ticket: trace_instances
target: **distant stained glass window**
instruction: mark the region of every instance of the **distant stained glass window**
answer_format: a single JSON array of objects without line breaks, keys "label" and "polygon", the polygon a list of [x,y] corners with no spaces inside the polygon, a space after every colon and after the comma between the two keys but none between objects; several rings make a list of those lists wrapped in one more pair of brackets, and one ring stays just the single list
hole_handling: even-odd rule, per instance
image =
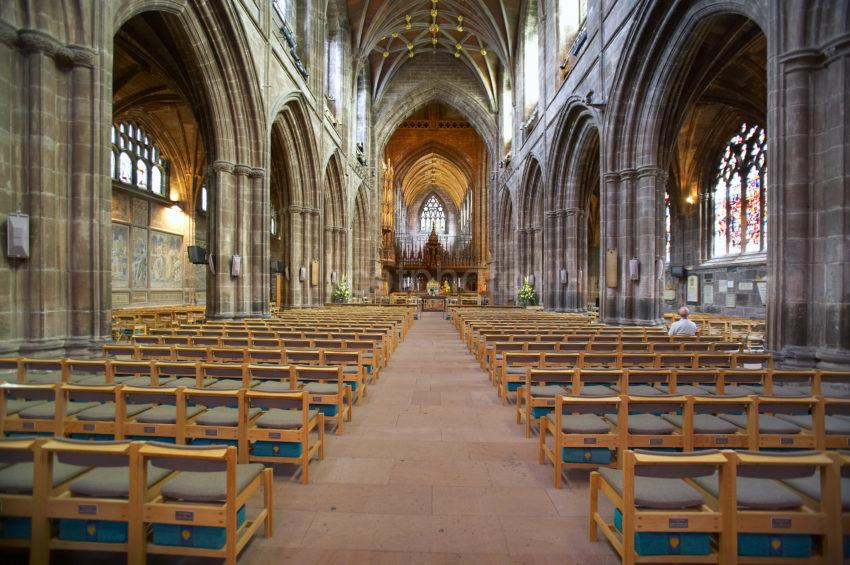
[{"label": "distant stained glass window", "polygon": [[766,249],[767,211],[766,206],[767,174],[766,159],[767,140],[764,129],[757,125],[744,123],[726,145],[718,168],[713,197],[714,231],[712,257],[721,257],[762,251]]},{"label": "distant stained glass window", "polygon": [[425,232],[429,232],[433,229],[438,233],[444,233],[446,226],[446,218],[443,206],[435,196],[431,195],[427,200],[420,214],[420,231]]},{"label": "distant stained glass window", "polygon": [[133,187],[139,190],[148,191],[167,198],[168,192],[167,161],[161,157],[160,152],[143,129],[135,124],[129,122],[112,125],[111,135],[113,158],[117,155],[117,168],[114,160],[111,169],[112,178],[122,184]]}]

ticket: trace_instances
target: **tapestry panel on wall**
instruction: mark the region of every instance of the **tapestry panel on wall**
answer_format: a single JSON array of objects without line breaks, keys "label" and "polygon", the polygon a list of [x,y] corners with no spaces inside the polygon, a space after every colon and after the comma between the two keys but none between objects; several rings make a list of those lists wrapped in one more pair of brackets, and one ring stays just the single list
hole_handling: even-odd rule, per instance
[{"label": "tapestry panel on wall", "polygon": [[145,229],[134,227],[133,232],[132,278],[134,288],[143,288],[147,287],[148,281],[148,231]]},{"label": "tapestry panel on wall", "polygon": [[129,282],[129,230],[128,226],[119,224],[112,224],[112,282],[114,287],[124,288],[128,286]]},{"label": "tapestry panel on wall", "polygon": [[152,230],[150,234],[150,257],[151,265],[150,272],[151,288],[180,288],[182,284],[182,237]]}]

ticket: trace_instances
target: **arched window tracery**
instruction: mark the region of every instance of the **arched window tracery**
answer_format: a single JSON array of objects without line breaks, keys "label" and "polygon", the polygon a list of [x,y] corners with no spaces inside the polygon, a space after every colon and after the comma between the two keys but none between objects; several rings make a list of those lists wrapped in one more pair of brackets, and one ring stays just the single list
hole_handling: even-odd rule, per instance
[{"label": "arched window tracery", "polygon": [[743,123],[737,132],[728,142],[723,152],[718,169],[713,194],[714,223],[712,257],[722,257],[757,252],[766,250],[767,220],[766,200],[767,180],[767,169],[766,156],[767,142],[765,130],[757,125]]},{"label": "arched window tracery", "polygon": [[446,217],[444,207],[433,194],[427,200],[420,214],[420,232],[429,232],[433,229],[438,233],[444,233],[446,230]]},{"label": "arched window tracery", "polygon": [[161,157],[159,149],[155,146],[144,130],[131,122],[124,122],[112,125],[111,132],[112,150],[111,169],[110,173],[112,178],[122,184],[144,191],[149,191],[161,197],[168,197],[167,174],[167,161]]}]

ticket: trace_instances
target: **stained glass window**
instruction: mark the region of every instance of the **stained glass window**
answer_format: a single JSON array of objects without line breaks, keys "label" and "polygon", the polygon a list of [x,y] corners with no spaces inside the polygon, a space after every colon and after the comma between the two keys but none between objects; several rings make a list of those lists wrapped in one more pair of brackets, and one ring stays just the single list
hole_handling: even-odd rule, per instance
[{"label": "stained glass window", "polygon": [[664,203],[665,219],[665,259],[669,264],[671,255],[671,207],[669,194],[665,193]]},{"label": "stained glass window", "polygon": [[431,195],[424,205],[420,215],[420,230],[423,232],[430,232],[433,228],[437,233],[441,233],[445,232],[446,224],[445,212],[443,206],[435,196]]},{"label": "stained glass window", "polygon": [[142,159],[138,159],[136,165],[136,184],[139,188],[144,189],[148,189],[148,168],[146,163]]},{"label": "stained glass window", "polygon": [[763,251],[766,247],[767,212],[766,207],[767,173],[766,160],[766,133],[760,126],[744,123],[728,143],[720,160],[713,197],[714,228],[713,247],[713,256],[718,257]]},{"label": "stained glass window", "polygon": [[151,170],[151,186],[150,184],[151,191],[162,196],[165,196],[164,191],[164,186],[162,180],[162,169],[158,166],[154,166]]},{"label": "stained glass window", "polygon": [[125,184],[132,184],[132,162],[129,156],[126,152],[121,152],[119,159],[119,165],[117,173],[117,180]]},{"label": "stained glass window", "polygon": [[134,187],[139,190],[150,191],[165,198],[168,194],[167,163],[162,157],[159,150],[142,128],[130,122],[112,125],[111,134],[113,157],[117,154],[117,168],[113,162],[111,170],[112,178],[122,184]]}]

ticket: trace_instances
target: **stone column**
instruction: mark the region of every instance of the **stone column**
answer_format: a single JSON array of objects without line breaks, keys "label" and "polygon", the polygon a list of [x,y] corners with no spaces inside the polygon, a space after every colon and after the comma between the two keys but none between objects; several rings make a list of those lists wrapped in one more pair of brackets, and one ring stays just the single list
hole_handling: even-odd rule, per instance
[{"label": "stone column", "polygon": [[248,232],[250,253],[247,257],[247,265],[243,265],[245,274],[250,274],[250,298],[248,302],[249,315],[253,317],[267,317],[271,314],[269,306],[271,286],[270,263],[270,192],[266,189],[265,170],[261,168],[251,168],[247,175],[252,197],[252,204],[250,218],[250,228]]},{"label": "stone column", "polygon": [[[616,323],[619,317],[620,307],[618,297],[618,290],[621,286],[619,280],[619,273],[607,273],[605,255],[608,250],[619,250],[620,244],[619,239],[620,227],[619,223],[620,209],[617,196],[620,185],[620,175],[614,172],[604,174],[603,185],[600,195],[601,246],[603,257],[600,266],[600,276],[603,286],[602,298],[600,301],[602,308],[600,319],[608,323]],[[609,288],[609,282],[611,278],[617,279],[617,287]]]},{"label": "stone column", "polygon": [[575,207],[561,211],[564,225],[565,255],[564,268],[567,272],[567,284],[563,286],[564,290],[564,308],[568,311],[577,311],[580,307],[580,295],[583,281],[579,278],[580,252],[581,240],[579,236],[580,210]]},{"label": "stone column", "polygon": [[288,211],[290,215],[290,242],[291,247],[290,258],[291,262],[290,269],[289,302],[292,307],[299,307],[303,305],[303,283],[299,277],[301,267],[304,266],[303,251],[303,233],[302,208],[298,206],[290,206]]},{"label": "stone column", "polygon": [[558,308],[558,269],[560,269],[561,257],[559,251],[560,237],[558,237],[558,212],[554,210],[548,210],[544,218],[543,257],[543,268],[544,286],[546,294],[545,298],[541,295],[542,300],[547,309],[554,310]]},{"label": "stone column", "polygon": [[[768,65],[774,65],[775,87],[769,94],[775,110],[769,114],[768,141],[768,164],[770,175],[768,190],[768,346],[779,353],[785,363],[792,366],[847,370],[850,366],[850,273],[847,267],[850,262],[850,201],[847,196],[850,183],[850,166],[846,157],[850,128],[847,122],[847,110],[850,94],[847,80],[850,51],[844,35],[811,47],[809,37],[793,37],[790,31],[775,31],[791,44]],[[793,7],[784,6],[780,9],[787,18]]]},{"label": "stone column", "polygon": [[213,255],[212,260],[215,272],[207,271],[207,318],[232,318],[235,314],[235,303],[237,296],[235,283],[230,275],[230,262],[237,245],[236,228],[238,191],[233,163],[222,160],[212,162],[207,175],[209,195],[209,252]]},{"label": "stone column", "polygon": [[[635,195],[635,213],[634,232],[636,241],[633,246],[639,265],[639,279],[635,288],[634,307],[631,317],[631,323],[656,325],[661,323],[661,306],[663,279],[659,279],[658,260],[664,258],[664,216],[663,205],[667,174],[657,167],[643,167],[637,171],[637,185]],[[625,263],[627,272],[629,263]],[[663,276],[663,268],[660,274]]]}]

